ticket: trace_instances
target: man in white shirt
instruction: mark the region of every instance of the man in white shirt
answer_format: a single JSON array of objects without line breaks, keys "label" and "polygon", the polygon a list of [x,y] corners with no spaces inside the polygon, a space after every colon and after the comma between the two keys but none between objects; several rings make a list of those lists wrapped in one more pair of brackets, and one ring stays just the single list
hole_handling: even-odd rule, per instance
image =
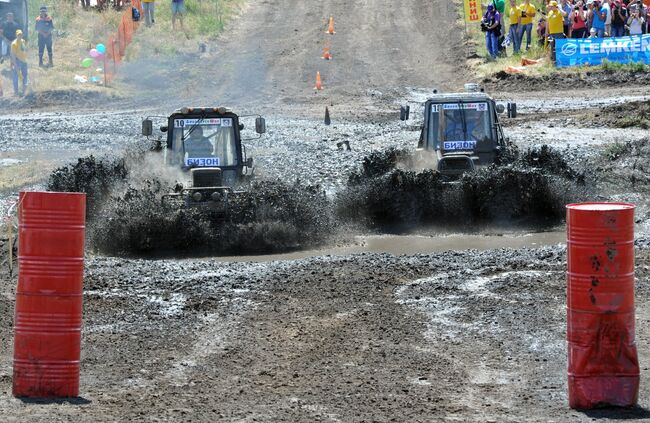
[{"label": "man in white shirt", "polygon": [[609,2],[609,0],[603,0],[602,7],[601,11],[606,11],[607,15],[606,14],[605,25],[605,35],[609,37],[611,36],[611,25],[612,17],[611,8]]}]

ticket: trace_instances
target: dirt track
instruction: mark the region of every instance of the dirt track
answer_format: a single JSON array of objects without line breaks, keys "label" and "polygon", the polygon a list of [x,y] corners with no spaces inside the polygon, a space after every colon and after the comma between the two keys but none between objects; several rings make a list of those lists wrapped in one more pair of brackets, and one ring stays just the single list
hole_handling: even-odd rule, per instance
[{"label": "dirt track", "polygon": [[[437,86],[448,88],[456,87],[465,73],[464,67],[456,66],[463,57],[462,34],[456,27],[457,9],[455,3],[418,0],[399,2],[387,0],[357,0],[347,1],[327,0],[316,2],[295,0],[250,1],[241,18],[235,22],[221,41],[211,48],[211,53],[201,56],[188,55],[177,61],[169,60],[138,62],[124,71],[133,77],[126,80],[138,88],[147,87],[152,95],[159,93],[178,95],[212,104],[215,100],[235,105],[261,103],[299,104],[332,102],[337,105],[341,102],[363,102],[370,91]],[[321,72],[326,90],[315,96],[313,88],[317,70]],[[327,21],[330,16],[335,18],[335,36],[326,35]],[[334,59],[328,62],[321,59],[323,48],[329,44]]]},{"label": "dirt track", "polygon": [[[648,184],[627,168],[625,158],[592,170],[612,176],[607,193],[641,203],[637,263],[637,338],[642,371],[640,409],[576,412],[567,408],[565,329],[565,248],[561,245],[534,248],[463,251],[397,256],[379,253],[331,256],[328,249],[312,258],[254,263],[222,263],[218,258],[141,260],[87,255],[80,399],[35,404],[11,398],[13,300],[16,280],[7,274],[6,241],[0,236],[0,410],[5,421],[333,421],[582,421],[650,418],[650,391],[644,383],[648,376],[650,312],[647,193]],[[49,166],[85,153],[117,153],[137,139],[139,117],[186,105],[220,102],[267,114],[270,130],[266,138],[248,143],[264,175],[273,178],[289,175],[336,191],[369,150],[415,145],[418,121],[401,125],[393,114],[400,103],[422,101],[433,86],[458,89],[467,78],[455,4],[416,0],[398,3],[385,0],[322,1],[270,0],[251,1],[239,20],[208,55],[142,62],[124,68],[124,84],[142,90],[142,96],[127,103],[136,113],[86,112],[3,116],[0,131],[7,147],[1,158],[49,159]],[[572,119],[595,114],[602,105],[621,101],[605,91],[591,90],[591,102],[566,101],[562,92],[518,93],[522,115],[506,128],[523,148],[543,142],[564,147],[571,163],[583,163],[616,141],[636,142],[648,134],[642,130],[581,127],[567,132]],[[320,121],[324,104],[334,105],[335,124],[325,130]],[[313,77],[320,68],[327,90],[313,94]],[[334,61],[324,62],[320,57],[326,39],[330,39]],[[335,16],[337,34],[332,38],[324,33],[328,16]],[[335,147],[339,140],[350,140],[353,152],[341,152]],[[493,239],[503,236],[503,230],[489,229]],[[1,192],[4,199],[16,193],[10,190]]]}]

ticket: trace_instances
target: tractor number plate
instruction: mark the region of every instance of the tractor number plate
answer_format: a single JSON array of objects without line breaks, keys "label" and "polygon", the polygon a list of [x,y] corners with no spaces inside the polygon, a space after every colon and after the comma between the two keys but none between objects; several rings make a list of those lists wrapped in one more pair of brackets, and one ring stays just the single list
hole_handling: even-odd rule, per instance
[{"label": "tractor number plate", "polygon": [[187,158],[185,161],[185,165],[188,167],[193,166],[202,167],[206,167],[219,166],[220,162],[219,158],[213,157],[207,158]]},{"label": "tractor number plate", "polygon": [[443,143],[443,149],[446,150],[473,150],[476,146],[476,141],[448,141]]}]

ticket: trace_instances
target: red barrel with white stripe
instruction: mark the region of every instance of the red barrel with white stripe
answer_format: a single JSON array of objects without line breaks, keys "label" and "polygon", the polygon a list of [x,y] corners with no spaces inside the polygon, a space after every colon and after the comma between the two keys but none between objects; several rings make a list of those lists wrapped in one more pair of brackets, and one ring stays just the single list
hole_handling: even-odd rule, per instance
[{"label": "red barrel with white stripe", "polygon": [[82,295],[84,260],[84,244],[86,195],[80,193],[20,192],[19,205],[19,276],[16,296],[13,383],[13,395],[19,397],[75,397],[79,395],[79,374],[82,313]]},{"label": "red barrel with white stripe", "polygon": [[625,203],[584,203],[567,205],[567,321],[569,406],[578,409],[586,409],[604,405],[633,406],[637,403],[639,383],[639,367],[635,342],[634,267],[634,205]]}]

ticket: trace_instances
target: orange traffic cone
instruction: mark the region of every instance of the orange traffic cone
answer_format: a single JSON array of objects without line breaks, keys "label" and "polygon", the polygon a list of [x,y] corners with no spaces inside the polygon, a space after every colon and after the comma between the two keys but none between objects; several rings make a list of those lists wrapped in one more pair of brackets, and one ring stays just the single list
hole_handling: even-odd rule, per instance
[{"label": "orange traffic cone", "polygon": [[322,90],[322,84],[320,72],[317,72],[316,77],[316,84],[314,88],[316,90]]},{"label": "orange traffic cone", "polygon": [[333,17],[330,17],[329,19],[329,23],[327,33],[331,35],[335,34],[334,25],[334,21]]},{"label": "orange traffic cone", "polygon": [[331,60],[330,48],[326,47],[325,46],[322,58],[326,60]]}]

